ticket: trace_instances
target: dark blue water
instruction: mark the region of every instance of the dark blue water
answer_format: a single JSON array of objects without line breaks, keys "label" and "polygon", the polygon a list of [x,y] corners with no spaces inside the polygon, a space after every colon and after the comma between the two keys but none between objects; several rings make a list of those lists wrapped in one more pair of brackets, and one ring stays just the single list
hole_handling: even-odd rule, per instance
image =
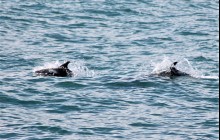
[{"label": "dark blue water", "polygon": [[[0,0],[0,140],[15,140],[19,139],[26,140],[60,139],[67,140],[110,140],[114,139],[153,140],[214,140],[219,139],[219,16],[219,1],[215,0],[105,0],[50,0]],[[71,61],[69,68],[73,71],[75,77],[67,77],[61,78],[36,76],[33,71],[43,68],[57,67],[67,60]],[[153,75],[170,65],[175,61],[179,61],[178,68],[190,74],[192,76],[172,78]]]}]

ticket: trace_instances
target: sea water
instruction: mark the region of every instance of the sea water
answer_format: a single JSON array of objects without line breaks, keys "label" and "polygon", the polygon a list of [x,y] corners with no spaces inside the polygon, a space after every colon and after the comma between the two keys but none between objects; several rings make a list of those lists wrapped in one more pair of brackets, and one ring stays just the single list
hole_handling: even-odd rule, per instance
[{"label": "sea water", "polygon": [[[219,0],[61,0],[30,0],[0,0],[0,140],[52,140],[56,139],[67,140],[115,140],[119,139],[146,140],[214,140],[219,139]],[[36,76],[33,72],[39,69],[57,67],[67,61],[71,61],[69,67],[74,73],[74,77],[50,77]],[[173,78],[156,76],[157,72],[168,69],[174,61],[179,61],[177,68],[190,74],[190,76]]]}]

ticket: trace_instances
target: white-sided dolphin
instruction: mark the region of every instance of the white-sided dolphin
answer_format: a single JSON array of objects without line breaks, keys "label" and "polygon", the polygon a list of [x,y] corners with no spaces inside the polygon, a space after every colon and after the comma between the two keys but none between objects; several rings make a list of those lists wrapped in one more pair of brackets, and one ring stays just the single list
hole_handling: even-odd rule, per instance
[{"label": "white-sided dolphin", "polygon": [[178,76],[188,76],[190,75],[186,73],[179,70],[174,66],[176,66],[178,62],[174,62],[171,66],[169,70],[165,71],[162,72],[157,75],[162,76],[167,76],[171,77]]},{"label": "white-sided dolphin", "polygon": [[63,77],[72,76],[72,71],[68,69],[68,65],[70,62],[71,61],[67,61],[67,62],[63,64],[57,68],[42,69],[42,70],[35,71],[35,74],[41,76],[52,76]]}]

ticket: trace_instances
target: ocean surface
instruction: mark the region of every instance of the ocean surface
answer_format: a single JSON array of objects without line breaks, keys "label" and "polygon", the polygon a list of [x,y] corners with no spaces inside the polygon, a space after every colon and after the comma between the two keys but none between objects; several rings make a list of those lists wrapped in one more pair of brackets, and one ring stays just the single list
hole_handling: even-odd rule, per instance
[{"label": "ocean surface", "polygon": [[[0,0],[0,140],[7,140],[215,140],[219,139],[219,0]],[[74,77],[50,77],[36,76],[34,72],[40,69],[57,67],[67,61],[71,61],[69,67],[74,73]],[[170,67],[175,60],[179,62],[176,68],[189,74],[190,76],[170,78],[156,75],[161,71]]]}]

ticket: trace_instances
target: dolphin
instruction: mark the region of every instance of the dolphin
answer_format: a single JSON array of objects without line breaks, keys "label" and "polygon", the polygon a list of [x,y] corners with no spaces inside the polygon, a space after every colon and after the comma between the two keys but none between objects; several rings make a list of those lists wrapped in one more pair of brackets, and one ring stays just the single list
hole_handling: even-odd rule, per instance
[{"label": "dolphin", "polygon": [[170,77],[181,76],[190,76],[190,75],[186,73],[179,70],[175,67],[178,63],[179,62],[174,62],[171,66],[169,70],[165,71],[162,72],[157,75],[162,76],[166,76]]},{"label": "dolphin", "polygon": [[67,62],[63,64],[57,68],[42,69],[42,70],[35,71],[35,74],[39,76],[51,76],[64,77],[71,76],[73,75],[71,70],[69,68],[68,70],[68,65],[70,62],[71,61],[67,61]]}]

